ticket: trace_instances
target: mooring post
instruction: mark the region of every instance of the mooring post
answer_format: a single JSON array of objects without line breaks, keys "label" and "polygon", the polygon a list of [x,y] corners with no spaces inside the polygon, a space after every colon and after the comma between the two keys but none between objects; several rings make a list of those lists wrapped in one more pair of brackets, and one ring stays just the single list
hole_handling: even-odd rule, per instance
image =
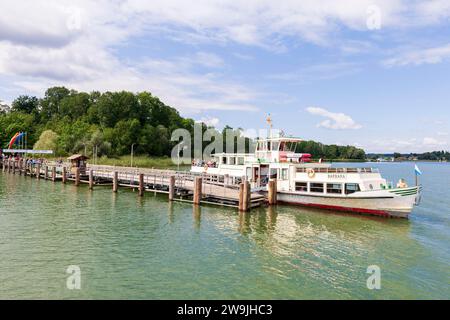
[{"label": "mooring post", "polygon": [[46,165],[44,169],[44,179],[47,180],[48,178],[48,165]]},{"label": "mooring post", "polygon": [[243,209],[244,189],[244,183],[240,183],[239,186],[239,207],[238,205],[239,211],[244,211]]},{"label": "mooring post", "polygon": [[144,194],[144,175],[145,174],[141,173],[139,175],[139,183],[138,190],[138,194],[141,198]]},{"label": "mooring post", "polygon": [[56,168],[54,165],[52,168],[52,181],[55,182],[56,180]]},{"label": "mooring post", "polygon": [[75,168],[75,186],[79,186],[80,182],[80,168],[76,167],[78,168]]},{"label": "mooring post", "polygon": [[62,172],[62,182],[65,184],[67,181],[67,168],[64,166],[63,165]]},{"label": "mooring post", "polygon": [[169,177],[169,201],[173,201],[174,200],[175,190],[175,175],[174,177],[173,175]]},{"label": "mooring post", "polygon": [[196,177],[194,181],[194,192],[193,203],[197,205],[199,205],[201,201],[202,195],[202,178],[200,177]]},{"label": "mooring post", "polygon": [[269,205],[274,205],[275,203],[275,195],[274,197],[275,191],[275,182],[272,180],[271,179],[268,183],[268,201]]},{"label": "mooring post", "polygon": [[277,180],[276,177],[273,181],[273,186],[274,190],[273,195],[273,204],[275,204],[276,205],[278,201],[277,200],[278,189],[277,188]]},{"label": "mooring post", "polygon": [[13,174],[15,174],[16,164],[15,160],[13,160],[12,165],[12,170]]},{"label": "mooring post", "polygon": [[39,179],[40,179],[40,170],[41,166],[40,163],[37,163],[36,170],[36,178]]},{"label": "mooring post", "polygon": [[92,190],[93,190],[94,186],[94,176],[93,171],[91,168],[89,171],[89,189]]},{"label": "mooring post", "polygon": [[243,195],[243,200],[242,211],[246,211],[245,212],[249,210],[250,206],[251,190],[250,185],[251,184],[247,181],[244,182]]},{"label": "mooring post", "polygon": [[7,164],[8,168],[8,172],[11,172],[11,161],[9,158]]},{"label": "mooring post", "polygon": [[117,192],[118,190],[118,173],[119,172],[115,171],[113,173],[113,192]]}]

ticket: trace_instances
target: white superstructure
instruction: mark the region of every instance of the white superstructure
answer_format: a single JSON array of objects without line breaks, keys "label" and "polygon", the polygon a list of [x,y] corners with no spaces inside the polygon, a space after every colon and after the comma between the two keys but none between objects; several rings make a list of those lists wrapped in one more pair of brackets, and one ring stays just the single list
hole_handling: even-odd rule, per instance
[{"label": "white superstructure", "polygon": [[398,185],[394,186],[383,178],[377,169],[367,168],[335,168],[325,163],[311,163],[311,155],[296,153],[296,145],[303,140],[297,138],[278,137],[276,138],[258,139],[255,154],[243,154],[223,153],[214,155],[212,160],[205,162],[194,162],[191,171],[197,173],[204,173],[228,176],[234,181],[244,179],[249,181],[253,189],[262,192],[266,192],[266,186],[269,179],[277,179],[277,202],[316,207],[319,208],[387,216],[406,217],[420,201],[420,186],[408,187],[404,181],[400,180]]}]

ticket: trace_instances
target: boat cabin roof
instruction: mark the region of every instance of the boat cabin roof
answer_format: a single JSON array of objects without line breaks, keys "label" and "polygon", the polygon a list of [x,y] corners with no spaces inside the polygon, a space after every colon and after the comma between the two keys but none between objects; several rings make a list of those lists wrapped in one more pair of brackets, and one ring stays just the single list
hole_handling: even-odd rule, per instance
[{"label": "boat cabin roof", "polygon": [[257,138],[257,142],[264,142],[268,141],[273,142],[286,142],[299,143],[304,141],[303,139],[294,137],[274,137],[272,138]]}]

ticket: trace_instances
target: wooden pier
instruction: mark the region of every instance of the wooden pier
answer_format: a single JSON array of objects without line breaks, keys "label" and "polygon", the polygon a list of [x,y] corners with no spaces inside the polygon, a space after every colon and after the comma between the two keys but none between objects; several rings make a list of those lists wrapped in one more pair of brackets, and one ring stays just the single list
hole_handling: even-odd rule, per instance
[{"label": "wooden pier", "polygon": [[[168,201],[180,201],[189,202],[197,205],[206,204],[233,207],[243,211],[248,211],[252,208],[260,206],[266,202],[266,196],[251,191],[250,184],[245,179],[226,176],[205,174],[195,174],[188,172],[179,172],[171,170],[165,170],[89,165],[82,171],[78,168],[71,167],[70,164],[44,163],[44,164],[28,162],[24,159],[16,160],[6,159],[0,161],[3,172],[22,175],[55,182],[60,181],[64,183],[73,182],[76,187],[82,184],[89,184],[89,189],[93,190],[97,187],[110,187],[113,192],[118,192],[120,188],[138,189],[138,196],[144,196],[145,192],[168,194]],[[269,190],[269,204],[276,204],[276,190]],[[268,185],[274,187],[277,183],[272,183]]]}]

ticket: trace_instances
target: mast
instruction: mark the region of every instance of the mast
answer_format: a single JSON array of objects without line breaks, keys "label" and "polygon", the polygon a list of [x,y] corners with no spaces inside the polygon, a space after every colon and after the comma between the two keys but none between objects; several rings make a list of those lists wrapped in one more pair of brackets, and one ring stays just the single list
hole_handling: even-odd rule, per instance
[{"label": "mast", "polygon": [[268,138],[272,138],[272,134],[273,122],[271,118],[271,116],[269,112],[267,119],[266,120],[267,124],[268,122],[269,127]]}]

